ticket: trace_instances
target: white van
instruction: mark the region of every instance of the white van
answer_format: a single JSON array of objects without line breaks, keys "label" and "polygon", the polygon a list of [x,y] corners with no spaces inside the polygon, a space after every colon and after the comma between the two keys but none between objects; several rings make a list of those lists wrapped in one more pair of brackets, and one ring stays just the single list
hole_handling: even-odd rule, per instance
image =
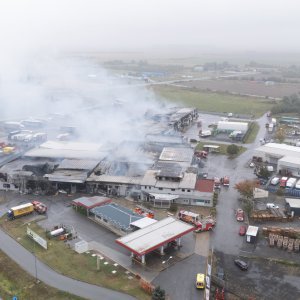
[{"label": "white van", "polygon": [[297,179],[295,178],[291,178],[293,177],[289,178],[286,184],[286,188],[293,188],[295,185],[297,181]]},{"label": "white van", "polygon": [[276,177],[272,178],[272,179],[270,183],[273,185],[277,185],[279,183],[280,179],[279,177]]}]

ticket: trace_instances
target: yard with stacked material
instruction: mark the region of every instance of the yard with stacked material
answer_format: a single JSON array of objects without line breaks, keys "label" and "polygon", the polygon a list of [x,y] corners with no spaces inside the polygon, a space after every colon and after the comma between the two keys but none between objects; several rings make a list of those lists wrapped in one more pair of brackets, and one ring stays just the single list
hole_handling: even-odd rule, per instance
[{"label": "yard with stacked material", "polygon": [[69,294],[48,286],[41,282],[40,283],[36,283],[34,278],[24,271],[14,262],[0,250],[0,299],[12,299],[15,295],[19,299],[42,299],[40,298],[51,300],[66,300],[70,299],[74,300],[79,299],[77,300],[84,299],[73,295]]},{"label": "yard with stacked material", "polygon": [[[79,254],[68,247],[66,243],[57,239],[48,240],[48,250],[43,249],[38,245],[35,246],[35,252],[37,257],[56,271],[72,278],[129,294],[139,299],[144,300],[151,299],[140,287],[139,281],[133,274],[131,277],[127,274],[125,269],[120,266],[114,266],[114,263],[108,259],[101,260],[100,265],[100,270],[97,270],[96,261],[96,256],[92,256],[92,253]],[[33,251],[33,241],[26,235],[27,217],[23,217],[12,221],[7,221],[5,216],[0,219],[0,226],[13,237],[22,245],[31,252]],[[46,233],[40,226],[33,222],[30,223],[30,228],[46,240]],[[107,261],[107,265],[103,263]],[[112,273],[115,269],[116,273]]]},{"label": "yard with stacked material", "polygon": [[268,100],[266,99],[250,97],[225,94],[220,93],[206,92],[190,89],[173,86],[154,86],[153,89],[156,93],[170,101],[174,102],[178,104],[197,108],[201,111],[214,112],[230,112],[236,114],[245,114],[254,115],[256,118],[262,115],[267,111],[271,110],[274,105],[274,101]]}]

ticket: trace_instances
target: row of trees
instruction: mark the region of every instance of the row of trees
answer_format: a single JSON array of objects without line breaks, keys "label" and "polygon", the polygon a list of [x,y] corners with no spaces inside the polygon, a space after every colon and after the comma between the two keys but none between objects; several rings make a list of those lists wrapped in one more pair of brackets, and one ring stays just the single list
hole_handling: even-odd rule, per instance
[{"label": "row of trees", "polygon": [[300,98],[298,94],[294,94],[290,96],[285,96],[282,101],[281,101],[272,108],[271,110],[273,114],[284,113],[299,113],[300,115]]}]

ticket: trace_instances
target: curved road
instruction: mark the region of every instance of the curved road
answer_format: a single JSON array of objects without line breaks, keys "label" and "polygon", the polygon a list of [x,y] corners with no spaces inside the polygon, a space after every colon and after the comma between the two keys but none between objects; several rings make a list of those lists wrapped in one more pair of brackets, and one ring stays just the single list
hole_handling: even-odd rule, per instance
[{"label": "curved road", "polygon": [[[37,266],[37,278],[48,285],[75,295],[88,299],[97,300],[101,299],[110,300],[131,300],[136,299],[131,296],[101,287],[93,285],[69,278],[56,272],[38,259],[36,260]],[[35,277],[35,266],[34,255],[27,250],[17,242],[1,230],[0,231],[0,249],[32,276]]]}]

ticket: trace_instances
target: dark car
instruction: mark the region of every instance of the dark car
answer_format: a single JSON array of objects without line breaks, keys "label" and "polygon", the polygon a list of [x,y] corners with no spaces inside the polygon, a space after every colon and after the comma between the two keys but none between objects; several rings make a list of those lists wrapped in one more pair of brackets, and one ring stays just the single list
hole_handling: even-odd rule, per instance
[{"label": "dark car", "polygon": [[239,259],[235,259],[237,260],[234,260],[234,263],[242,270],[247,270],[248,268],[248,264],[245,262]]}]

